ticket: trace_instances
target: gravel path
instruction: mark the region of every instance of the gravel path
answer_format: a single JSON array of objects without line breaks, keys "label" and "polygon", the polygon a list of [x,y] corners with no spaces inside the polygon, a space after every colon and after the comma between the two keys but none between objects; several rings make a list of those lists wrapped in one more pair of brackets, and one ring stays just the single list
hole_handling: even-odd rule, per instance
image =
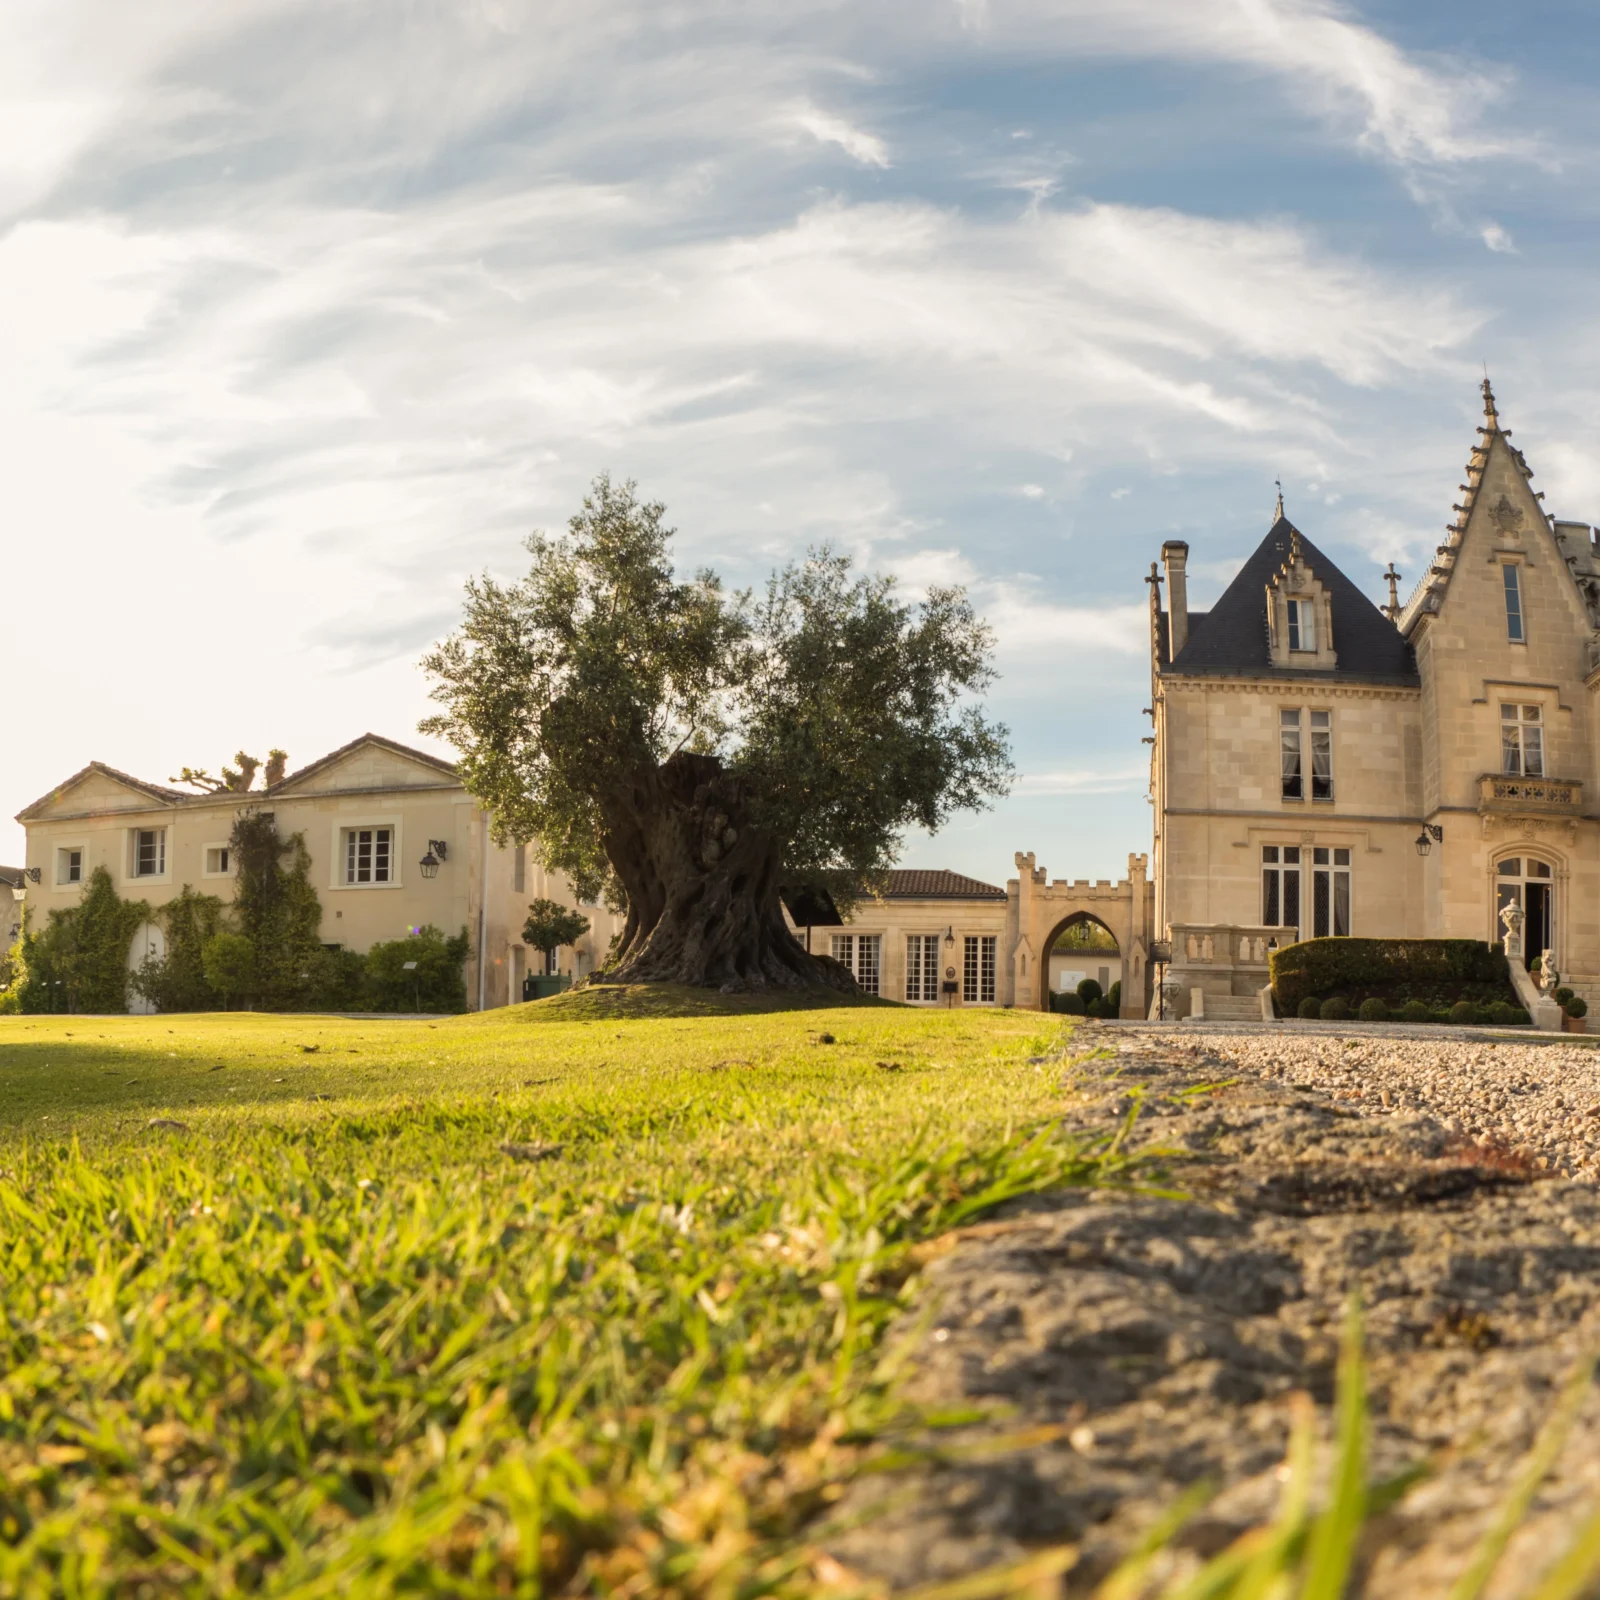
[{"label": "gravel path", "polygon": [[1600,1180],[1600,1049],[1576,1044],[1492,1041],[1479,1037],[1410,1037],[1359,1030],[1311,1034],[1281,1030],[1241,1031],[1140,1028],[1139,1033],[1149,1040],[1191,1049],[1198,1044],[1252,1076],[1327,1093],[1336,1101],[1356,1102],[1366,1113],[1422,1113],[1436,1118],[1451,1131],[1477,1139],[1493,1138],[1514,1148],[1553,1173]]}]

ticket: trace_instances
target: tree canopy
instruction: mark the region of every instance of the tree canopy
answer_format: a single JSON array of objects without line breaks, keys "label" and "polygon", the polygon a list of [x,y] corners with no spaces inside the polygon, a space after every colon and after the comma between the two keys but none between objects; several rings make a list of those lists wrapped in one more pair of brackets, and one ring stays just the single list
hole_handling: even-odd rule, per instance
[{"label": "tree canopy", "polygon": [[529,573],[513,584],[485,576],[468,582],[463,626],[424,659],[441,710],[422,725],[456,744],[465,786],[492,811],[497,840],[529,842],[547,867],[566,872],[585,899],[605,894],[628,913],[611,974],[735,985],[840,980],[801,952],[782,924],[778,888],[818,885],[846,908],[889,869],[907,828],[938,829],[955,810],[979,806],[1007,790],[1011,772],[1005,729],[989,720],[976,701],[992,680],[992,635],[959,587],[933,586],[919,599],[902,598],[892,577],[856,573],[848,557],[823,547],[773,574],[763,594],[730,593],[709,570],[681,582],[672,569],[664,508],[601,476],[563,537],[531,536]]}]

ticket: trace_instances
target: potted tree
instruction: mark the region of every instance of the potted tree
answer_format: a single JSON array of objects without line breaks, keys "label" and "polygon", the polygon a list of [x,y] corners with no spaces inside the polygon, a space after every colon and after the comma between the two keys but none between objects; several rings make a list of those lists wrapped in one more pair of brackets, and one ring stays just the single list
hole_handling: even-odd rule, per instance
[{"label": "potted tree", "polygon": [[[560,947],[573,945],[590,927],[588,919],[576,911],[551,900],[541,898],[531,903],[523,931],[523,942],[544,956],[546,969],[551,965],[550,959]],[[523,1000],[544,999],[571,986],[571,975],[558,975],[547,971],[541,974],[530,974],[524,982]]]}]

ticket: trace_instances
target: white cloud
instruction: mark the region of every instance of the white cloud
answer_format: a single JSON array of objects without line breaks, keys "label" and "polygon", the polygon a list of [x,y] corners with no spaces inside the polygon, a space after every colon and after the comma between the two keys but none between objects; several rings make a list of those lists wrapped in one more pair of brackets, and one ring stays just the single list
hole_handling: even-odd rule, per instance
[{"label": "white cloud", "polygon": [[1140,765],[1131,764],[1105,769],[1087,768],[1040,772],[1027,772],[1020,774],[1016,784],[1016,793],[1025,796],[1130,793],[1143,792],[1149,782],[1149,767],[1147,763]]},{"label": "white cloud", "polygon": [[1491,222],[1481,227],[1480,234],[1486,246],[1495,253],[1518,254],[1514,238],[1504,227],[1497,223]]},{"label": "white cloud", "polygon": [[887,169],[891,165],[886,145],[880,138],[854,126],[844,119],[810,105],[804,105],[794,113],[793,121],[820,142],[836,144],[855,160],[864,165]]}]

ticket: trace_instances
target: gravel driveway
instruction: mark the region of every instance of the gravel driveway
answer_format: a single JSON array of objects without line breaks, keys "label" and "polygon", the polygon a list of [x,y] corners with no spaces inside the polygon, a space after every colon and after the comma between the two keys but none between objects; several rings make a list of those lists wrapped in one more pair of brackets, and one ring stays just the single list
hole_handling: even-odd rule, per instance
[{"label": "gravel driveway", "polygon": [[1252,1075],[1298,1087],[1320,1089],[1336,1101],[1359,1104],[1366,1113],[1427,1113],[1453,1132],[1505,1142],[1553,1173],[1600,1179],[1600,1037],[1587,1045],[1548,1037],[1544,1042],[1440,1029],[1419,1030],[1351,1025],[1306,1031],[1281,1027],[1247,1029],[1141,1026],[1128,1030],[1153,1043],[1203,1048]]}]

